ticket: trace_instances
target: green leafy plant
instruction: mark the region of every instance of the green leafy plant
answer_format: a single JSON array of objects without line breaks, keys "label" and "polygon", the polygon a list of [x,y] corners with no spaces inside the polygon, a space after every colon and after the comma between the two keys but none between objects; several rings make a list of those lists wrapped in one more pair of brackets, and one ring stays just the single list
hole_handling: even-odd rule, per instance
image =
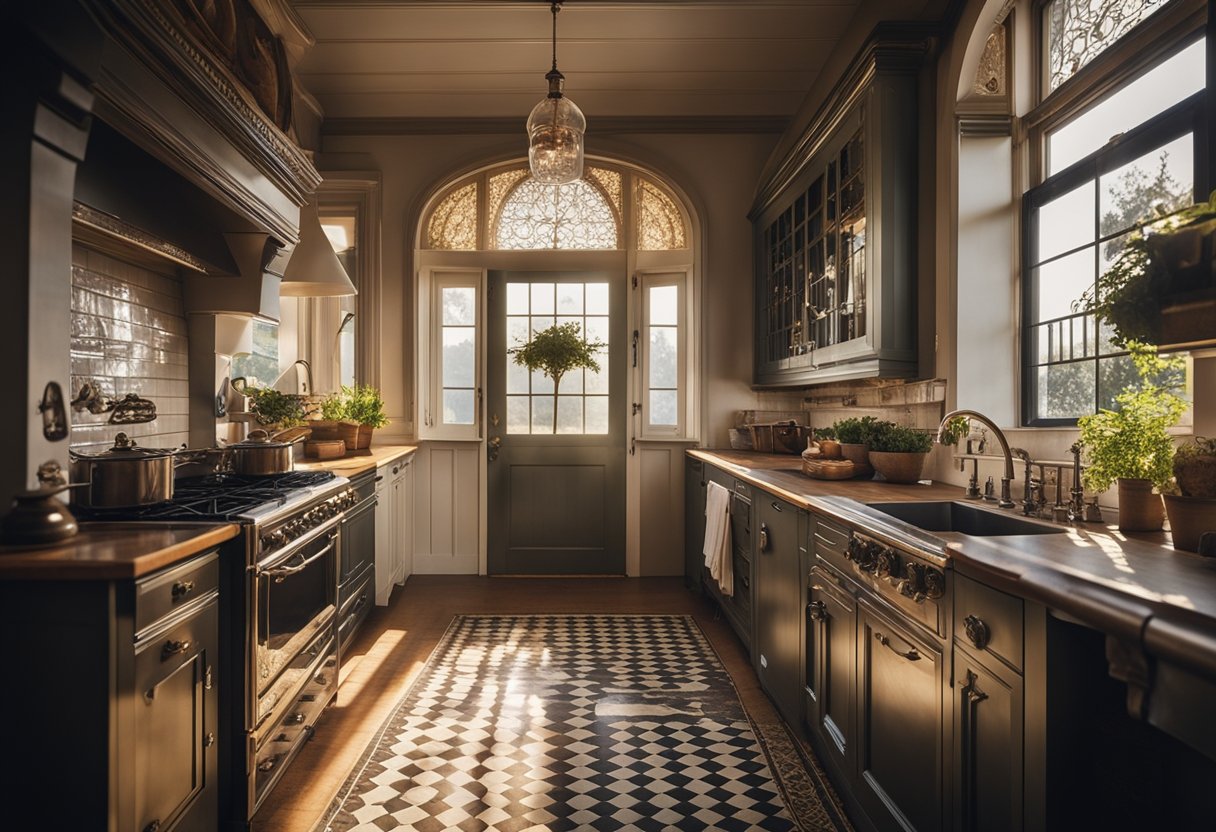
[{"label": "green leafy plant", "polygon": [[1151,221],[1129,237],[1117,259],[1073,305],[1074,311],[1090,312],[1111,327],[1113,343],[1126,348],[1132,342],[1155,344],[1162,342],[1161,308],[1168,298],[1202,286],[1203,279],[1209,274],[1206,261],[1200,259],[1203,237],[1216,231],[1216,190],[1208,200]]},{"label": "green leafy plant", "polygon": [[283,429],[301,425],[305,414],[302,400],[297,396],[282,393],[271,388],[246,388],[246,393],[252,397],[250,408],[260,425],[276,425]]},{"label": "green leafy plant", "polygon": [[323,420],[332,421],[341,421],[347,418],[347,410],[345,398],[339,393],[332,393],[325,397],[320,404],[320,415]]},{"label": "green leafy plant", "polygon": [[516,364],[521,365],[533,372],[539,370],[554,383],[554,409],[553,432],[556,433],[557,398],[561,379],[568,371],[581,368],[597,372],[601,369],[595,357],[596,351],[606,346],[603,342],[585,340],[581,333],[581,326],[576,321],[562,324],[556,324],[534,334],[531,340],[522,345],[508,350]]},{"label": "green leafy plant", "polygon": [[839,442],[846,444],[865,444],[870,440],[870,435],[878,421],[875,416],[865,416],[863,417],[850,417],[836,421],[831,428]]},{"label": "green leafy plant", "polygon": [[869,443],[871,452],[902,453],[928,453],[933,447],[933,436],[929,433],[912,428],[901,426],[888,421],[875,422],[871,429]]},{"label": "green leafy plant", "polygon": [[942,426],[940,432],[940,439],[942,445],[955,446],[970,433],[970,418],[963,416],[955,416],[945,422]]},{"label": "green leafy plant", "polygon": [[1169,380],[1182,368],[1183,358],[1161,358],[1152,346],[1129,341],[1128,347],[1140,378],[1139,384],[1126,388],[1115,397],[1116,408],[1083,417],[1078,420],[1081,445],[1085,452],[1088,466],[1082,473],[1083,486],[1094,491],[1105,491],[1118,479],[1148,479],[1159,489],[1166,488],[1173,472],[1174,445],[1168,431],[1186,411],[1188,404]]},{"label": "green leafy plant", "polygon": [[821,428],[814,428],[813,433],[815,440],[835,440],[836,438],[835,432],[832,427],[825,427]]},{"label": "green leafy plant", "polygon": [[370,385],[355,385],[350,387],[342,386],[342,397],[344,401],[343,418],[364,425],[374,428],[380,428],[390,423],[384,411],[384,401],[378,389]]}]

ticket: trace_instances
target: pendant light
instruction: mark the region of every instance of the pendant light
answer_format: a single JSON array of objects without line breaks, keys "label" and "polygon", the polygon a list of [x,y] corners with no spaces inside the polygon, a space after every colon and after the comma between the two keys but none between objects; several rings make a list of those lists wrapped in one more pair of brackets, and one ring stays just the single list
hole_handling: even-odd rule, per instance
[{"label": "pendant light", "polygon": [[300,210],[300,240],[291,255],[284,272],[280,293],[283,297],[325,297],[357,295],[357,290],[345,271],[321,225],[315,201],[310,201]]},{"label": "pendant light", "polygon": [[532,175],[537,181],[547,184],[565,184],[582,178],[584,162],[584,144],[583,135],[586,128],[586,120],[580,109],[568,98],[563,95],[564,77],[557,68],[556,53],[556,22],[561,2],[551,2],[552,23],[552,43],[553,57],[552,68],[546,75],[549,87],[548,95],[532,111],[527,121],[527,131],[529,138],[529,162]]}]

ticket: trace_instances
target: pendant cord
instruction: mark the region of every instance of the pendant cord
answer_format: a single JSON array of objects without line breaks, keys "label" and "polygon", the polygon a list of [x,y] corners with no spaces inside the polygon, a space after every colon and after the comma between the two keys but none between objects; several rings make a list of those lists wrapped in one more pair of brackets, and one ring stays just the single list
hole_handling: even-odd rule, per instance
[{"label": "pendant cord", "polygon": [[552,18],[552,70],[557,72],[556,49],[556,23],[557,15],[560,10],[561,4],[558,2],[553,2],[551,6]]}]

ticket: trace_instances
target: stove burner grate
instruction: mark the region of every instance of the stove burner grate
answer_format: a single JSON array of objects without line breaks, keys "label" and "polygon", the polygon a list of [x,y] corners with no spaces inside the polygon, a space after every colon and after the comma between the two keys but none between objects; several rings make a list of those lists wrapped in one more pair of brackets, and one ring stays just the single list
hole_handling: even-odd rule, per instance
[{"label": "stove burner grate", "polygon": [[224,474],[214,474],[201,477],[183,478],[175,482],[174,497],[171,501],[142,507],[107,509],[83,509],[75,511],[79,516],[95,520],[208,520],[225,521],[239,519],[241,515],[268,504],[283,504],[291,492],[319,485],[334,479],[333,472],[293,472],[276,476],[253,477]]}]

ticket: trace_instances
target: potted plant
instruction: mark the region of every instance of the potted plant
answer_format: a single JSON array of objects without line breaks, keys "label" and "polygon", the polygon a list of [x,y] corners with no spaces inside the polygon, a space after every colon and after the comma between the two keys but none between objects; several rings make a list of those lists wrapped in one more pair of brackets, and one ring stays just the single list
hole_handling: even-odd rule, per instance
[{"label": "potted plant", "polygon": [[1165,508],[1175,549],[1197,552],[1203,534],[1211,532],[1216,533],[1216,439],[1198,437],[1178,447],[1173,460],[1173,473],[1178,494],[1164,493]]},{"label": "potted plant", "polygon": [[373,386],[356,384],[351,387],[342,386],[342,397],[344,401],[344,419],[360,424],[356,448],[365,449],[370,447],[373,431],[388,424],[389,421],[384,411],[384,401],[378,389]]},{"label": "potted plant", "polygon": [[558,393],[562,377],[569,371],[580,368],[598,372],[599,365],[595,358],[596,351],[607,345],[597,341],[585,341],[578,322],[568,322],[561,324],[556,324],[536,333],[526,344],[509,349],[508,353],[514,356],[514,362],[525,367],[530,371],[539,370],[553,381],[553,433],[557,433],[557,415]]},{"label": "potted plant", "polygon": [[312,423],[314,439],[340,439],[345,443],[347,450],[355,450],[358,445],[361,424],[348,417],[347,398],[344,392],[330,393],[320,402],[320,419]]},{"label": "potted plant", "polygon": [[872,426],[869,444],[869,458],[873,467],[887,482],[914,484],[920,480],[925,460],[933,445],[933,434],[883,421]]},{"label": "potted plant", "polygon": [[247,387],[244,392],[253,398],[249,409],[255,416],[259,424],[268,428],[284,429],[294,427],[303,423],[304,413],[303,405],[299,397],[282,393],[271,388],[253,388]]},{"label": "potted plant", "polygon": [[1164,517],[1160,490],[1166,488],[1172,475],[1174,444],[1168,432],[1186,410],[1188,402],[1175,392],[1174,385],[1160,383],[1159,379],[1181,369],[1181,358],[1163,359],[1156,354],[1155,348],[1131,342],[1131,355],[1141,379],[1139,384],[1126,388],[1115,397],[1116,409],[1104,409],[1078,420],[1080,439],[1088,463],[1082,475],[1083,486],[1094,491],[1104,491],[1117,481],[1119,501],[1119,529],[1123,531],[1152,531],[1161,529]]},{"label": "potted plant", "polygon": [[833,424],[832,429],[840,446],[843,457],[854,463],[855,477],[870,477],[874,470],[869,461],[869,441],[871,432],[878,421],[875,416],[864,416],[862,417],[851,417],[839,420]]},{"label": "potted plant", "polygon": [[1073,306],[1077,309],[1090,312],[1110,326],[1114,343],[1124,346],[1131,342],[1156,344],[1211,340],[1213,336],[1210,320],[1216,305],[1216,285],[1213,281],[1213,247],[1216,242],[1216,194],[1214,190],[1209,200],[1153,220],[1131,235],[1114,262]]}]

